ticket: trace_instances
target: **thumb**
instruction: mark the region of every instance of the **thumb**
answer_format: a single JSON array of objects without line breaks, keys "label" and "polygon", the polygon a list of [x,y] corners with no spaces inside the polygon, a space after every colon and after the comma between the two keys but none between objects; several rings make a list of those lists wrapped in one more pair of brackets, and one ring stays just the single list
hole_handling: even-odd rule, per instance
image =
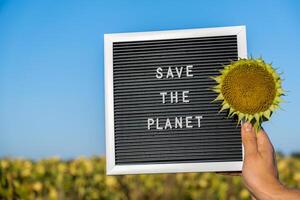
[{"label": "thumb", "polygon": [[253,127],[250,122],[244,122],[242,126],[242,142],[244,146],[244,151],[245,157],[252,154],[256,154],[258,151],[257,140],[255,131]]}]

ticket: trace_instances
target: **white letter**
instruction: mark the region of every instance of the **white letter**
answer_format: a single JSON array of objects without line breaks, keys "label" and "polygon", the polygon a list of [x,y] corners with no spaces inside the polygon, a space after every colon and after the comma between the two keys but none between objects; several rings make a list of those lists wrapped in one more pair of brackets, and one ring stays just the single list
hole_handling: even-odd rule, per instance
[{"label": "white letter", "polygon": [[148,118],[148,130],[150,130],[150,126],[154,124],[154,122],[153,118]]},{"label": "white letter", "polygon": [[160,95],[162,95],[162,103],[165,104],[165,94],[166,96],[167,92],[160,92]]},{"label": "white letter", "polygon": [[189,100],[185,98],[189,97],[188,96],[187,94],[189,94],[189,91],[183,91],[182,94],[182,98],[184,103],[189,103]]},{"label": "white letter", "polygon": [[159,118],[156,118],[156,129],[158,130],[162,130],[164,128],[160,127],[159,126]]},{"label": "white letter", "polygon": [[167,129],[169,127],[171,130],[172,128],[169,118],[166,119],[165,129]]},{"label": "white letter", "polygon": [[173,73],[171,67],[169,67],[168,70],[166,78],[169,78],[170,75],[173,79],[174,78]]},{"label": "white letter", "polygon": [[193,77],[193,74],[189,74],[191,73],[189,72],[193,73],[192,72],[193,65],[187,65],[186,68],[186,76],[189,77]]},{"label": "white letter", "polygon": [[200,116],[195,116],[198,120],[198,125],[199,129],[201,126],[200,121],[201,123],[201,119],[204,117]]},{"label": "white letter", "polygon": [[157,72],[156,77],[156,78],[161,79],[163,75],[161,71],[162,71],[162,68],[160,67],[158,67],[156,71]]},{"label": "white letter", "polygon": [[173,96],[173,92],[171,92],[170,93],[171,103],[173,103],[173,98],[175,101],[175,103],[178,103],[178,93],[176,90],[174,93],[176,94]]},{"label": "white letter", "polygon": [[181,78],[182,73],[183,69],[183,67],[180,67],[180,71],[178,71],[178,67],[176,67],[176,71],[179,79],[180,78]]},{"label": "white letter", "polygon": [[190,121],[192,118],[192,116],[187,116],[186,119],[186,128],[193,128],[193,126],[188,124],[191,123],[191,121]]},{"label": "white letter", "polygon": [[179,117],[180,120],[179,121],[177,117],[175,117],[175,128],[179,128],[178,127],[182,128],[182,117]]}]

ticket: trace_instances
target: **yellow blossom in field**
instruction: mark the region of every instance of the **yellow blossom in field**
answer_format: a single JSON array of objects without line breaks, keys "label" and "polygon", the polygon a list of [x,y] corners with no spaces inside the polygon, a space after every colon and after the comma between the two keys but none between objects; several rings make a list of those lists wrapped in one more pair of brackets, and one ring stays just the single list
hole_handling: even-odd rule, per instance
[{"label": "yellow blossom in field", "polygon": [[199,184],[201,188],[206,188],[208,184],[207,180],[205,179],[200,179]]},{"label": "yellow blossom in field", "polygon": [[93,169],[94,169],[93,164],[91,161],[92,160],[85,159],[84,161],[84,165],[85,169],[88,174],[92,173]]},{"label": "yellow blossom in field", "polygon": [[52,200],[57,200],[58,198],[58,194],[55,188],[50,188],[49,193],[49,198]]},{"label": "yellow blossom in field", "polygon": [[116,179],[112,176],[107,176],[106,179],[106,185],[109,187],[115,187],[117,184]]},{"label": "yellow blossom in field", "polygon": [[38,182],[35,182],[32,186],[33,190],[37,192],[41,191],[43,186],[42,187],[42,183]]},{"label": "yellow blossom in field", "polygon": [[94,175],[93,180],[97,183],[101,183],[99,182],[103,181],[103,177],[102,179],[103,176],[99,174],[95,174],[97,175]]},{"label": "yellow blossom in field", "polygon": [[77,169],[75,161],[74,163],[73,161],[70,165],[69,172],[70,170],[71,175],[73,175],[73,176],[77,174]]},{"label": "yellow blossom in field", "polygon": [[294,177],[293,177],[295,181],[296,181],[300,182],[300,172],[296,172],[294,175]]},{"label": "yellow blossom in field", "polygon": [[284,160],[282,160],[278,162],[277,166],[279,171],[284,171],[287,166],[287,162]]},{"label": "yellow blossom in field", "polygon": [[36,167],[36,171],[39,175],[43,175],[45,172],[45,167],[41,164],[37,164]]},{"label": "yellow blossom in field", "polygon": [[65,164],[63,163],[59,163],[57,169],[58,167],[58,172],[63,173],[65,172],[66,168]]},{"label": "yellow blossom in field", "polygon": [[0,163],[1,168],[4,169],[8,168],[9,164],[10,163],[6,160],[1,160]]},{"label": "yellow blossom in field", "polygon": [[242,189],[240,193],[240,198],[242,199],[246,199],[250,197],[250,196],[249,192],[245,189]]},{"label": "yellow blossom in field", "polygon": [[184,177],[185,176],[181,173],[180,173],[176,175],[177,182],[178,181],[180,181],[178,182],[183,181]]},{"label": "yellow blossom in field", "polygon": [[31,175],[32,165],[30,161],[25,161],[23,164],[22,170],[21,172],[21,176],[23,177],[27,177]]}]

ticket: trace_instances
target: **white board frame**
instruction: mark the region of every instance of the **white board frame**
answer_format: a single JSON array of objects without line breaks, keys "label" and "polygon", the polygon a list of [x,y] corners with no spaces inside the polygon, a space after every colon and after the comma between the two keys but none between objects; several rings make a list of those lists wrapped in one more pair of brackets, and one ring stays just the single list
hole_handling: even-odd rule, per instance
[{"label": "white board frame", "polygon": [[105,121],[106,143],[106,171],[107,175],[132,174],[159,173],[196,172],[206,172],[229,171],[241,171],[243,162],[242,161],[228,162],[217,162],[195,163],[185,163],[163,164],[148,164],[126,165],[116,165],[115,160],[115,149],[114,126],[114,102],[113,79],[113,42],[122,42],[146,40],[177,39],[184,38],[203,37],[216,36],[237,35],[238,55],[239,58],[247,58],[246,30],[246,26],[232,26],[230,27],[207,28],[193,29],[188,29],[165,31],[142,32],[126,33],[122,33],[104,34],[104,60],[105,68],[104,72],[105,78]]}]

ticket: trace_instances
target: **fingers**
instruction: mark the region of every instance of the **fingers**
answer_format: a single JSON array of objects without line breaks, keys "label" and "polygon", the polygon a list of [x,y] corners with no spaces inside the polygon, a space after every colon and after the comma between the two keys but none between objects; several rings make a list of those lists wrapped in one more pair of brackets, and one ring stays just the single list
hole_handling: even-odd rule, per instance
[{"label": "fingers", "polygon": [[257,140],[258,150],[262,156],[267,157],[271,159],[274,159],[274,149],[272,144],[268,136],[264,130],[262,128],[257,134]]},{"label": "fingers", "polygon": [[242,142],[244,146],[244,152],[245,156],[252,154],[256,154],[258,151],[257,140],[255,131],[251,124],[252,123],[246,122],[242,124]]}]

